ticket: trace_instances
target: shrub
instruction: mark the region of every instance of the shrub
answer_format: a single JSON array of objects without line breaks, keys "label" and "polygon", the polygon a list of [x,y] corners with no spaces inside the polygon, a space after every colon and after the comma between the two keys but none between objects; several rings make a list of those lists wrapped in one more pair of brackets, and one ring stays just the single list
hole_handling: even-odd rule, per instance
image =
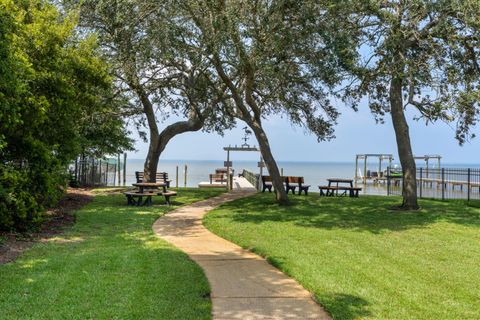
[{"label": "shrub", "polygon": [[4,165],[0,165],[0,230],[10,230],[15,229],[24,231],[26,227],[38,222],[41,218],[43,207],[36,202],[35,195],[30,192],[30,183],[28,173],[24,170],[15,170],[12,166]]}]

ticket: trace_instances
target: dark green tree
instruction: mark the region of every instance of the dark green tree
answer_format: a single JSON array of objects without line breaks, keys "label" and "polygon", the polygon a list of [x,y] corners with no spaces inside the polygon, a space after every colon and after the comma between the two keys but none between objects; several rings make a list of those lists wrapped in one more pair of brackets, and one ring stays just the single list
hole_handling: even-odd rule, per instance
[{"label": "dark green tree", "polygon": [[[166,12],[165,5],[157,1],[147,0],[126,1],[116,0],[91,1],[87,0],[80,2],[82,26],[97,33],[105,55],[113,66],[117,87],[128,94],[136,106],[129,112],[139,126],[147,126],[149,133],[149,148],[144,167],[146,180],[154,181],[160,156],[169,142],[179,134],[201,130],[222,132],[226,128],[231,127],[234,122],[232,118],[224,115],[221,111],[229,105],[222,92],[215,90],[209,85],[210,79],[206,76],[203,64],[190,53],[179,50],[170,29],[165,20]],[[173,115],[185,119],[177,121],[162,128],[160,123]],[[78,1],[66,1],[71,5],[78,5]]]},{"label": "dark green tree", "polygon": [[478,121],[479,81],[480,77],[479,58],[479,23],[480,1],[430,1],[420,0],[398,1],[353,1],[340,1],[337,5],[339,19],[348,22],[351,35],[358,41],[357,50],[361,58],[355,71],[356,77],[345,93],[348,100],[353,98],[355,108],[362,97],[367,97],[370,108],[381,120],[385,114],[390,114],[395,132],[399,156],[403,172],[403,209],[418,209],[417,194],[416,167],[413,155],[408,124],[405,114],[406,108],[413,108],[418,114],[417,119],[424,119],[427,123],[440,120],[457,123],[456,137],[462,144],[470,135],[470,128]]},{"label": "dark green tree", "polygon": [[175,32],[178,41],[182,43],[181,48],[199,56],[198,60],[203,62],[208,73],[209,80],[216,85],[219,91],[224,92],[232,102],[231,108],[224,110],[230,115],[245,122],[252,130],[258,142],[275,189],[278,202],[283,203],[288,201],[278,167],[271,151],[269,140],[263,126],[263,121],[274,115],[280,115],[288,117],[292,124],[301,126],[322,140],[333,138],[333,129],[338,113],[328,98],[327,90],[340,81],[342,68],[338,55],[347,43],[342,34],[335,31],[326,1],[230,1],[172,0],[167,2],[170,8],[170,21],[167,25]]},{"label": "dark green tree", "polygon": [[90,152],[99,154],[132,148],[121,116],[123,103],[114,92],[108,66],[101,58],[94,38],[75,32],[76,16],[72,14],[60,14],[57,7],[46,1],[14,1],[0,0],[0,53],[5,59],[0,60],[0,141],[0,229],[24,228],[30,223],[39,220],[45,207],[53,204],[62,195],[66,185],[66,167],[79,153]]}]

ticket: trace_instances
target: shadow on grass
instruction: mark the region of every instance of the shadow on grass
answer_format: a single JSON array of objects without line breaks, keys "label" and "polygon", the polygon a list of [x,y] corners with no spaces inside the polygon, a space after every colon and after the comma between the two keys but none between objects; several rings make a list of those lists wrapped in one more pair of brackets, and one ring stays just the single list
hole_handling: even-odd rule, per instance
[{"label": "shadow on grass", "polygon": [[291,197],[292,204],[288,206],[277,206],[271,196],[265,195],[258,195],[254,197],[239,200],[225,204],[221,208],[227,213],[219,212],[219,216],[224,216],[237,222],[260,223],[271,221],[292,223],[297,226],[328,229],[347,229],[377,233],[385,231],[400,231],[415,228],[422,228],[436,222],[443,221],[469,226],[480,227],[480,210],[474,206],[466,204],[462,201],[452,201],[420,200],[422,209],[418,211],[405,211],[391,210],[401,199],[393,197],[366,196],[358,198],[321,198],[316,195],[311,195],[307,197]]},{"label": "shadow on grass", "polygon": [[[362,318],[366,318],[373,315],[368,309],[369,303],[363,298],[351,294],[339,293],[325,293],[320,296],[316,295],[316,299],[331,315],[335,315],[335,319],[350,320]],[[269,263],[280,270],[286,270],[286,267],[284,259],[270,256],[266,258]]]},{"label": "shadow on grass", "polygon": [[357,319],[362,318],[366,318],[373,315],[368,309],[369,303],[364,299],[354,295],[339,293],[335,293],[337,294],[324,295],[320,298],[326,308],[334,314],[336,319],[349,320]]}]

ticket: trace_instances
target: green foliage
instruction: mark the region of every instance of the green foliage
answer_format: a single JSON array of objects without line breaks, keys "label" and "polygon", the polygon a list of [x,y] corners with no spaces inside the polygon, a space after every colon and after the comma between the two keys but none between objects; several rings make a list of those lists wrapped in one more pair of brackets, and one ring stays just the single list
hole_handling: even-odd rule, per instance
[{"label": "green foliage", "polygon": [[439,120],[456,124],[456,139],[462,144],[474,135],[471,130],[479,120],[480,112],[479,100],[480,96],[480,23],[480,2],[476,1],[383,1],[342,1],[337,5],[340,19],[350,22],[348,27],[359,42],[354,47],[358,54],[357,68],[353,72],[357,78],[347,89],[346,96],[354,101],[354,108],[363,97],[368,96],[369,106],[379,121],[383,121],[383,116],[391,110],[391,81],[396,78],[401,85],[404,106],[416,110],[415,120],[423,119],[427,123]]},{"label": "green foliage", "polygon": [[339,113],[328,97],[328,90],[341,80],[343,67],[337,57],[349,40],[335,29],[325,1],[237,1],[215,2],[196,0],[181,1],[171,0],[170,5],[170,28],[176,37],[174,45],[181,50],[198,55],[197,60],[205,62],[205,69],[210,71],[209,77],[222,85],[216,85],[235,103],[235,108],[224,110],[229,114],[241,119],[252,127],[260,126],[261,119],[267,119],[273,115],[283,115],[289,118],[292,124],[300,126],[312,133],[320,140],[327,140],[335,137],[333,128]]},{"label": "green foliage", "polygon": [[6,202],[0,211],[1,216],[6,217],[0,225],[0,229],[21,228],[23,223],[36,221],[43,209],[56,201],[66,185],[65,173],[67,164],[80,153],[88,153],[98,155],[117,152],[130,147],[131,142],[127,135],[121,114],[125,100],[114,92],[108,65],[100,58],[95,38],[75,31],[76,15],[72,13],[62,15],[55,5],[43,0],[21,1],[0,0],[0,80],[0,171],[3,177],[1,188]]},{"label": "green foliage", "polygon": [[171,116],[184,117],[190,120],[199,118],[203,124],[202,129],[206,131],[216,131],[220,133],[233,125],[233,119],[224,115],[219,111],[226,107],[225,102],[216,90],[210,86],[203,69],[203,60],[198,60],[191,54],[185,53],[175,40],[174,26],[169,27],[166,18],[170,12],[166,6],[155,1],[147,0],[124,1],[90,0],[81,1],[66,0],[67,7],[80,7],[80,24],[87,30],[91,30],[96,33],[106,56],[115,72],[117,86],[128,92],[130,100],[134,103],[128,111],[140,131],[142,127],[147,127],[152,135],[158,135],[162,130],[157,127],[160,122]]},{"label": "green foliage", "polygon": [[0,226],[4,229],[9,229],[14,228],[18,229],[38,220],[40,209],[35,199],[28,190],[29,185],[28,184],[29,180],[26,172],[22,172],[5,166],[0,166]]}]

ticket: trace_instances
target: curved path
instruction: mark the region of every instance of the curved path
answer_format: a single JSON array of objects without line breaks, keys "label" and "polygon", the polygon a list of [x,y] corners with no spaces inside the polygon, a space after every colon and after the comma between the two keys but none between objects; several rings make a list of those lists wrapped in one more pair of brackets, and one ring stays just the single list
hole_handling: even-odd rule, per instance
[{"label": "curved path", "polygon": [[311,294],[295,281],[285,275],[269,264],[261,257],[215,235],[206,229],[202,224],[202,219],[205,214],[220,204],[254,194],[254,191],[235,191],[182,207],[163,216],[154,223],[153,229],[156,234],[185,252],[197,263],[203,268],[211,287],[211,295],[214,320],[249,319],[330,319],[323,309],[313,301]]}]

